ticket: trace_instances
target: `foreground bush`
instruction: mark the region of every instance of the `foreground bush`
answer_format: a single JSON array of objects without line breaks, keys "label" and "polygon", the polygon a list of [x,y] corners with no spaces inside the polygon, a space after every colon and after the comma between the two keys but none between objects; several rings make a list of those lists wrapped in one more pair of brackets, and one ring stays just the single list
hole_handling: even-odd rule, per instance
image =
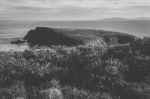
[{"label": "foreground bush", "polygon": [[150,99],[150,74],[149,70],[150,62],[150,53],[146,48],[150,48],[149,41],[144,39],[144,41],[141,39],[135,41],[130,44],[122,46],[116,46],[110,47],[106,46],[103,42],[99,41],[93,42],[86,45],[71,47],[60,46],[48,48],[43,47],[38,49],[30,50],[26,50],[22,52],[8,51],[10,52],[0,52],[0,99],[15,99],[19,98],[26,99],[50,99],[55,96],[61,99]]}]

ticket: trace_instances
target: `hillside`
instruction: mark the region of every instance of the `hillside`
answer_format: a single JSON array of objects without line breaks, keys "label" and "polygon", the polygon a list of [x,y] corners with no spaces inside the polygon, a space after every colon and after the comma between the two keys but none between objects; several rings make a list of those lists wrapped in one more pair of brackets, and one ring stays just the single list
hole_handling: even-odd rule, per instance
[{"label": "hillside", "polygon": [[[51,28],[38,27],[34,30],[29,31],[25,38],[29,43],[47,45],[50,47],[42,46],[38,46],[33,49],[29,49],[24,51],[14,51],[0,52],[0,99],[150,99],[150,38],[147,37],[143,38],[137,38],[131,35],[121,33],[106,31],[99,30],[79,29],[73,29]],[[66,46],[49,46],[54,44],[55,45],[68,45]],[[78,38],[81,36],[83,38]]]},{"label": "hillside", "polygon": [[85,45],[82,45],[71,47],[58,46],[54,47],[42,47],[37,49],[31,50],[26,50],[22,52],[12,51],[4,52],[0,52],[0,99],[150,99],[150,38],[146,38],[140,39],[139,38],[127,45],[121,46],[116,46],[110,47],[100,46],[98,42],[89,43]]},{"label": "hillside", "polygon": [[39,27],[35,28],[37,29],[31,30],[30,30],[24,38],[27,42],[32,44],[47,45],[49,46],[54,45],[66,45],[68,46],[81,44],[86,43],[92,40],[102,40],[108,44],[124,44],[129,43],[135,40],[135,37],[131,35],[123,33],[108,31],[100,30],[84,29],[80,29],[62,28],[55,28]]}]

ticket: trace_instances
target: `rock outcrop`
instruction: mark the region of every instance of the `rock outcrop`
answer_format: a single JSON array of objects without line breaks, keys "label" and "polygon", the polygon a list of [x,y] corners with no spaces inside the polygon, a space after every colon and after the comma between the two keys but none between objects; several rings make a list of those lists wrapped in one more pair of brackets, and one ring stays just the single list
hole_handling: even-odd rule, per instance
[{"label": "rock outcrop", "polygon": [[34,30],[30,30],[28,33],[24,38],[24,40],[27,40],[27,42],[32,44],[35,45],[45,45],[49,46],[54,45],[63,45],[70,46],[75,45],[82,44],[82,42],[75,39],[71,37],[69,37],[60,32],[57,32],[56,29],[42,27],[38,27]]}]

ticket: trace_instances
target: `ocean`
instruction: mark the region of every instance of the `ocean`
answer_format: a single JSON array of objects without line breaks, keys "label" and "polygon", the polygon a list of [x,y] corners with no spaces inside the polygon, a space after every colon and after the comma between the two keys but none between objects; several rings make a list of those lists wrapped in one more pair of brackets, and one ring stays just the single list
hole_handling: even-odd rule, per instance
[{"label": "ocean", "polygon": [[103,30],[107,30],[121,32],[131,34],[137,36],[141,36],[150,37],[150,20],[136,20],[118,21],[103,21],[99,20],[95,21],[33,21],[29,20],[23,21],[6,21],[2,20],[4,21],[0,21],[0,51],[15,50],[22,50],[20,51],[31,48],[26,44],[22,44],[18,45],[14,44],[11,44],[10,41],[15,40],[19,38],[23,38],[27,33],[28,31],[37,27],[57,27],[68,28],[85,29],[92,29]]}]

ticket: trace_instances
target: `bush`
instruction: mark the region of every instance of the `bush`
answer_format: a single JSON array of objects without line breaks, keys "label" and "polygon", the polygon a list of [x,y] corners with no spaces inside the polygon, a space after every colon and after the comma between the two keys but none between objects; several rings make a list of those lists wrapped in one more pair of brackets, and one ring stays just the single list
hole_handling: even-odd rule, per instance
[{"label": "bush", "polygon": [[59,96],[64,99],[132,99],[149,99],[150,75],[149,71],[150,61],[150,56],[149,51],[145,48],[149,48],[149,40],[136,40],[130,44],[121,46],[120,45],[107,47],[103,42],[99,41],[94,42],[83,45],[75,46],[73,47],[57,46],[49,48],[43,47],[31,50],[26,50],[22,52],[16,52],[12,51],[4,52],[0,52],[0,99],[7,99],[23,97],[30,99],[39,99],[43,97],[41,92],[44,91],[44,96],[54,96]]}]

